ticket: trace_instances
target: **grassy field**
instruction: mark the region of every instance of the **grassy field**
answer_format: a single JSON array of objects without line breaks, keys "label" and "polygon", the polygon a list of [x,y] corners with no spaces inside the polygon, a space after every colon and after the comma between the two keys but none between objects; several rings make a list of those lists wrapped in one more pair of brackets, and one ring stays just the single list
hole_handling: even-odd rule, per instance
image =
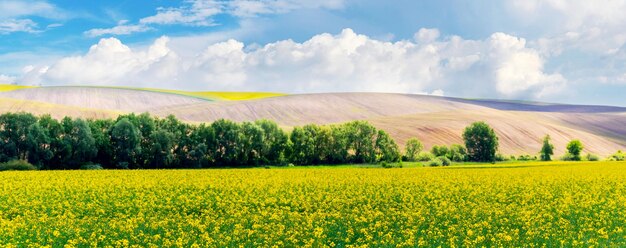
[{"label": "grassy field", "polygon": [[54,246],[101,246],[124,247],[138,245],[151,247],[230,246],[241,245],[249,247],[268,246],[344,246],[366,244],[373,246],[513,246],[517,247],[562,246],[586,247],[595,246],[626,246],[626,162],[569,163],[557,162],[527,164],[463,165],[454,167],[386,169],[348,166],[329,168],[174,170],[127,171],[50,171],[0,172],[0,246],[27,247],[36,243]]}]

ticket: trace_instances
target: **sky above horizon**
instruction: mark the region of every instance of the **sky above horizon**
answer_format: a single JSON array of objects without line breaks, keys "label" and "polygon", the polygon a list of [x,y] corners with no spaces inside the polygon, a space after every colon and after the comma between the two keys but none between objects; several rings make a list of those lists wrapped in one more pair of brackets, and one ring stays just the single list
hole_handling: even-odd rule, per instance
[{"label": "sky above horizon", "polygon": [[70,85],[146,87],[199,91],[266,91],[291,93],[340,92],[391,92],[428,94],[470,98],[513,99],[552,102],[626,106],[626,0],[597,1],[529,0],[494,1],[476,0],[415,1],[411,0],[382,1],[370,0],[183,0],[120,0],[100,1],[44,0],[0,0],[0,84],[42,85],[47,86]]}]

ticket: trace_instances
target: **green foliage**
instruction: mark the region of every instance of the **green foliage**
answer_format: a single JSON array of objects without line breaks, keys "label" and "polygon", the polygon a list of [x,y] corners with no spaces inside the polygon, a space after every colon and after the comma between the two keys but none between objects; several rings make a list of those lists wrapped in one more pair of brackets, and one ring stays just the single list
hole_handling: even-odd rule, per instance
[{"label": "green foliage", "polygon": [[406,160],[409,161],[418,161],[417,158],[424,148],[422,143],[416,138],[411,138],[406,142],[405,147],[405,152]]},{"label": "green foliage", "polygon": [[[355,121],[333,126],[309,125],[294,128],[290,135],[282,130],[276,123],[266,120],[238,123],[226,120],[218,120],[210,124],[191,125],[181,122],[172,115],[162,119],[152,117],[147,114],[137,115],[133,114],[121,115],[117,119],[85,120],[66,117],[59,122],[48,115],[37,117],[26,113],[10,114],[0,115],[0,162],[21,159],[35,164],[40,169],[85,169],[91,164],[96,164],[103,168],[115,169],[170,168],[204,168],[214,166],[242,166],[285,165],[291,163],[302,165],[350,163],[368,163],[385,162],[389,164],[401,161],[400,152],[397,143],[385,132],[377,129],[366,121]],[[419,153],[415,159],[421,159]],[[425,160],[431,159],[430,154]]]},{"label": "green foliage", "polygon": [[586,158],[587,161],[598,161],[600,160],[599,156],[598,156],[594,154],[588,153],[590,154],[587,154],[585,158]]},{"label": "green foliage", "polygon": [[454,144],[450,146],[449,151],[446,157],[453,161],[458,162],[462,162],[467,160],[467,149],[463,146],[458,144]]},{"label": "green foliage", "polygon": [[625,153],[620,150],[619,150],[614,154],[613,154],[606,159],[609,161],[625,161],[626,159],[626,153]]},{"label": "green foliage", "polygon": [[375,147],[376,145],[377,160],[387,162],[399,162],[401,159],[400,151],[398,146],[395,142],[387,133],[382,130],[378,130]]},{"label": "green foliage", "polygon": [[567,153],[569,154],[568,158],[572,161],[580,161],[581,159],[581,153],[584,147],[581,141],[579,140],[572,140],[566,145]]},{"label": "green foliage", "polygon": [[489,125],[484,122],[475,122],[466,128],[463,133],[463,138],[465,142],[465,147],[467,148],[469,160],[473,161],[484,162],[492,162],[496,160],[496,153],[498,149],[498,138],[493,129]]},{"label": "green foliage", "polygon": [[346,131],[348,143],[352,155],[351,162],[358,163],[371,163],[375,162],[376,158],[375,145],[376,128],[372,126],[372,125],[365,121],[352,121],[344,124],[344,128],[346,128]]},{"label": "green foliage", "polygon": [[66,117],[63,121],[65,132],[63,139],[64,143],[69,147],[69,155],[64,163],[71,167],[68,169],[78,169],[83,162],[88,162],[97,155],[97,149],[93,135],[89,126],[84,120],[80,119],[72,120]]},{"label": "green foliage", "polygon": [[26,139],[28,154],[28,161],[30,161],[34,164],[40,169],[44,167],[44,163],[48,162],[53,157],[53,153],[50,147],[51,143],[51,139],[48,135],[48,132],[38,123],[34,123],[29,126],[27,132],[27,139]]},{"label": "green foliage", "polygon": [[449,152],[449,150],[447,146],[443,145],[442,146],[434,145],[431,149],[431,153],[436,157],[447,156]]},{"label": "green foliage", "polygon": [[99,164],[88,163],[80,166],[80,170],[101,170],[104,168]]},{"label": "green foliage", "polygon": [[137,127],[127,119],[124,118],[117,121],[117,122],[112,128],[110,132],[111,138],[111,142],[113,146],[113,158],[116,167],[125,169],[130,168],[136,168],[136,163],[135,163],[137,156],[141,151],[141,133]]},{"label": "green foliage", "polygon": [[158,130],[151,133],[150,138],[151,142],[149,145],[149,149],[144,149],[147,150],[146,157],[150,163],[150,168],[169,168],[172,163],[174,159],[173,148],[174,140],[174,136],[171,132],[164,130]]},{"label": "green foliage", "polygon": [[540,156],[542,161],[551,161],[551,158],[554,153],[554,147],[552,143],[551,145],[551,137],[548,135],[547,134],[544,138],[542,147],[540,152]]},{"label": "green foliage", "polygon": [[441,161],[442,162],[442,166],[447,166],[451,165],[451,161],[448,157],[444,156],[440,156],[435,159],[437,159]]},{"label": "green foliage", "polygon": [[569,153],[567,153],[563,155],[560,160],[565,161],[579,161],[581,160],[580,156],[576,157]]},{"label": "green foliage", "polygon": [[508,157],[500,153],[497,153],[495,156],[495,161],[501,162],[515,160],[515,157],[513,156]]},{"label": "green foliage", "polygon": [[533,156],[526,154],[522,155],[519,155],[516,160],[521,161],[532,161],[537,160],[537,157],[535,156]]},{"label": "green foliage", "polygon": [[432,160],[432,159],[436,157],[431,153],[429,152],[421,151],[416,158],[416,161],[420,161],[423,162]]},{"label": "green foliage", "polygon": [[0,171],[17,171],[32,170],[36,170],[37,168],[36,167],[25,160],[11,160],[11,161],[0,163]]},{"label": "green foliage", "polygon": [[435,158],[434,158],[429,161],[428,161],[427,165],[433,167],[443,166],[443,162],[444,163],[440,158],[441,157],[437,157]]},{"label": "green foliage", "polygon": [[23,160],[27,159],[27,155],[29,150],[32,146],[31,142],[27,142],[28,132],[28,128],[37,121],[36,117],[28,113],[8,113],[0,115],[0,162],[4,162],[19,159]]},{"label": "green foliage", "polygon": [[454,144],[449,147],[447,147],[443,145],[440,146],[436,145],[431,148],[431,153],[436,157],[445,157],[449,160],[457,162],[462,162],[467,160],[467,150],[462,145],[456,144]]}]

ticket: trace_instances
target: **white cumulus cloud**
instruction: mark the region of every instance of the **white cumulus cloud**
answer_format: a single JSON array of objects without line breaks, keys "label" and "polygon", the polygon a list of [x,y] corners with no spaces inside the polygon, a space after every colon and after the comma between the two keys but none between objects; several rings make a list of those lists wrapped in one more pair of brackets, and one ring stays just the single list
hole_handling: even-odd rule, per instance
[{"label": "white cumulus cloud", "polygon": [[568,82],[558,73],[544,71],[544,59],[538,51],[528,47],[525,39],[497,32],[484,40],[467,40],[457,36],[440,38],[436,30],[420,30],[416,35],[419,42],[404,40],[392,42],[379,40],[345,29],[336,35],[325,33],[317,35],[301,43],[290,40],[282,40],[260,46],[247,47],[241,42],[232,39],[212,44],[193,54],[179,53],[168,45],[169,37],[159,38],[148,48],[131,48],[115,38],[102,39],[84,55],[62,58],[48,67],[32,68],[17,80],[25,84],[68,85],[107,85],[142,86],[196,90],[269,91],[292,92],[334,92],[357,91],[382,92],[406,92],[410,93],[429,92],[434,95],[443,95],[443,91],[458,94],[469,86],[483,88],[485,92],[508,96],[520,96],[539,97],[556,92]]}]

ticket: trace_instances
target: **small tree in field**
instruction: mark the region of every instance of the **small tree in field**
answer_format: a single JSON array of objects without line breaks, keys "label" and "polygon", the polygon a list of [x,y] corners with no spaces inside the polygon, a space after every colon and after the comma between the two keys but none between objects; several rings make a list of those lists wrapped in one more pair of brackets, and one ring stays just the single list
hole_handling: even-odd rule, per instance
[{"label": "small tree in field", "polygon": [[542,161],[551,161],[551,156],[554,154],[553,149],[554,151],[554,147],[550,142],[551,139],[549,135],[544,136],[543,145],[540,152],[540,156]]},{"label": "small tree in field", "polygon": [[580,161],[581,159],[581,153],[584,147],[581,141],[579,140],[573,140],[568,143],[566,148],[568,152],[569,155],[571,156],[570,159],[576,161]]},{"label": "small tree in field", "polygon": [[495,132],[489,125],[484,122],[475,122],[466,128],[463,134],[463,137],[468,153],[469,160],[473,161],[484,162],[494,162],[496,158],[496,154],[498,147],[498,138],[495,133]]},{"label": "small tree in field", "polygon": [[408,161],[417,161],[418,154],[423,150],[423,146],[421,142],[416,138],[412,138],[407,141],[407,142],[405,146],[405,155]]}]

